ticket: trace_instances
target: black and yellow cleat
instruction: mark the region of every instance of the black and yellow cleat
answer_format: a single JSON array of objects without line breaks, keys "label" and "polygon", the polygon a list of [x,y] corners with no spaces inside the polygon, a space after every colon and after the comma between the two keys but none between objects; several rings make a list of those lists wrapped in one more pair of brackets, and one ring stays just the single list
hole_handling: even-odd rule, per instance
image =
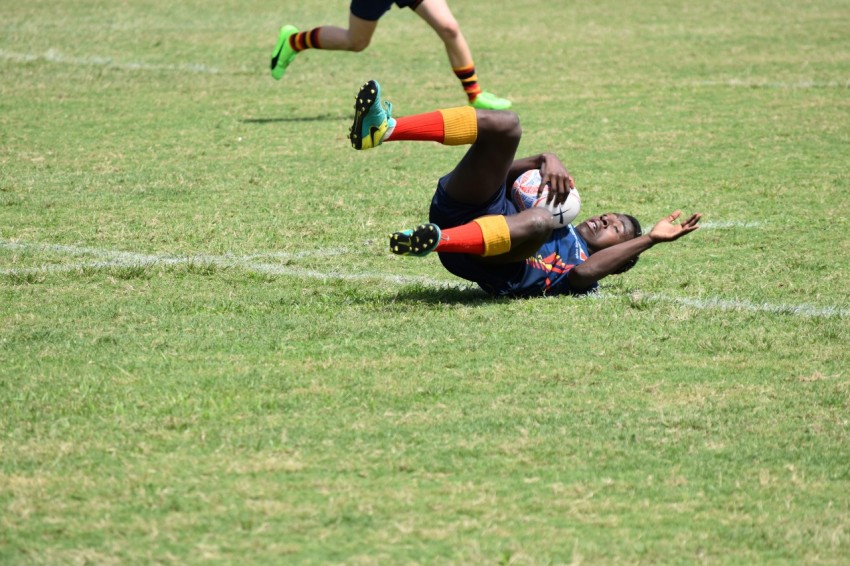
[{"label": "black and yellow cleat", "polygon": [[396,121],[391,118],[392,104],[388,102],[381,102],[381,87],[375,80],[371,80],[362,86],[357,96],[354,108],[355,112],[354,121],[350,129],[349,136],[353,148],[359,150],[374,148],[381,144],[384,135],[390,125]]},{"label": "black and yellow cleat", "polygon": [[390,248],[392,253],[398,255],[410,255],[418,257],[423,257],[435,250],[439,243],[441,238],[441,231],[439,227],[432,223],[429,223],[420,225],[413,229],[393,233],[390,237]]}]

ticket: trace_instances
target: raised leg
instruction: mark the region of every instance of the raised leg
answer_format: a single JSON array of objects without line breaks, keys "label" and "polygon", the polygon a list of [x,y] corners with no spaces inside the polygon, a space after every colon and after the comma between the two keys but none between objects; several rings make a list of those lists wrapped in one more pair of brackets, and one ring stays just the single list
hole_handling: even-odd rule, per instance
[{"label": "raised leg", "polygon": [[501,190],[514,159],[520,140],[522,132],[518,116],[514,112],[476,110],[477,124],[477,138],[451,174],[451,178],[446,187],[446,192],[456,201],[466,204],[482,204],[492,199],[495,192]]}]

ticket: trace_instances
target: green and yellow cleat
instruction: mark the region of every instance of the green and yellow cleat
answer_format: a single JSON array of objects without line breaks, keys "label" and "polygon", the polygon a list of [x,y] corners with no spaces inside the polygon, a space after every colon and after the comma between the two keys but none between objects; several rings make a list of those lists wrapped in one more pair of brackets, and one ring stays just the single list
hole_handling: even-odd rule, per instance
[{"label": "green and yellow cleat", "polygon": [[280,80],[288,67],[298,53],[291,48],[289,41],[290,37],[298,32],[297,28],[291,25],[284,25],[280,30],[278,41],[272,55],[271,62],[271,71],[272,77],[276,80]]},{"label": "green and yellow cleat", "polygon": [[439,243],[441,238],[441,231],[439,227],[432,223],[428,223],[417,226],[416,228],[394,233],[390,236],[390,248],[392,253],[398,255],[410,255],[418,257],[423,257],[435,250]]},{"label": "green and yellow cleat", "polygon": [[506,110],[512,107],[512,103],[507,99],[499,97],[489,92],[483,91],[472,101],[471,100],[470,105],[477,109],[496,110]]},{"label": "green and yellow cleat", "polygon": [[375,80],[371,80],[362,86],[357,96],[354,107],[355,113],[354,121],[349,132],[349,138],[354,149],[361,150],[374,148],[381,144],[384,135],[390,127],[394,127],[395,120],[391,118],[392,104],[388,102],[381,102],[381,87]]}]

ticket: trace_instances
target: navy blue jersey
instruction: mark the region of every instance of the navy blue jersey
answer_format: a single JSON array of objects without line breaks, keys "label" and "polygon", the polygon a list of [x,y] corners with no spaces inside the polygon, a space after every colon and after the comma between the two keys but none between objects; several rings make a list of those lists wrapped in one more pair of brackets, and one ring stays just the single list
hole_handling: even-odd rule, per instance
[{"label": "navy blue jersey", "polygon": [[[475,283],[488,292],[495,295],[524,297],[531,296],[569,294],[580,294],[588,291],[576,292],[569,288],[567,274],[574,266],[586,261],[589,255],[586,241],[569,225],[553,231],[546,243],[541,246],[534,255],[523,262],[504,264],[489,263],[474,255],[453,253],[438,253],[441,263],[452,274]],[[495,214],[508,216],[519,213],[514,204],[506,198],[504,184],[489,202],[479,205],[470,205],[459,203],[446,194],[445,188],[449,175],[440,179],[431,204],[429,219],[442,228],[448,228],[464,224],[482,216]],[[587,291],[595,289],[595,285]]]},{"label": "navy blue jersey", "polygon": [[[525,296],[571,294],[576,293],[570,288],[567,276],[571,269],[587,260],[589,255],[586,243],[571,224],[552,232],[551,236],[537,251],[534,256],[527,258],[518,278],[514,281],[510,281],[504,290],[494,290],[499,294]],[[592,289],[597,288],[595,283]]]}]

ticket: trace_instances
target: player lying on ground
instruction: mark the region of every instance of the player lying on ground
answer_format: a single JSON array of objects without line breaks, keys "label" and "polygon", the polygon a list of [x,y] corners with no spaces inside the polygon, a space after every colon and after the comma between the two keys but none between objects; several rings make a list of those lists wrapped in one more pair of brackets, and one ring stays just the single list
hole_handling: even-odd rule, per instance
[{"label": "player lying on ground", "polygon": [[355,117],[349,136],[354,149],[371,149],[385,142],[410,140],[433,141],[446,145],[472,145],[453,171],[439,179],[430,207],[429,223],[390,236],[391,252],[401,255],[423,256],[435,250],[444,267],[455,275],[476,283],[487,292],[503,296],[529,296],[587,292],[595,288],[601,278],[631,269],[640,254],[658,243],[673,241],[697,229],[701,214],[695,213],[679,224],[680,211],[674,212],[657,223],[648,234],[643,235],[636,219],[626,214],[608,213],[590,218],[576,226],[558,227],[551,213],[543,208],[532,208],[519,212],[507,196],[507,189],[523,171],[540,168],[543,185],[548,184],[555,200],[563,202],[576,183],[556,155],[549,153],[518,159],[514,157],[521,137],[519,118],[514,112],[478,110],[467,106],[396,118],[391,117],[392,105],[381,101],[380,84],[370,80],[359,91],[355,105]]},{"label": "player lying on ground", "polygon": [[446,0],[352,0],[350,5],[349,24],[347,29],[334,26],[320,26],[300,33],[293,25],[286,25],[281,28],[271,61],[271,71],[273,78],[279,80],[298,53],[306,49],[337,50],[360,52],[368,46],[381,17],[395,4],[401,8],[408,7],[424,20],[442,39],[453,71],[467,95],[470,106],[485,109],[508,109],[512,102],[481,89],[470,49]]}]

